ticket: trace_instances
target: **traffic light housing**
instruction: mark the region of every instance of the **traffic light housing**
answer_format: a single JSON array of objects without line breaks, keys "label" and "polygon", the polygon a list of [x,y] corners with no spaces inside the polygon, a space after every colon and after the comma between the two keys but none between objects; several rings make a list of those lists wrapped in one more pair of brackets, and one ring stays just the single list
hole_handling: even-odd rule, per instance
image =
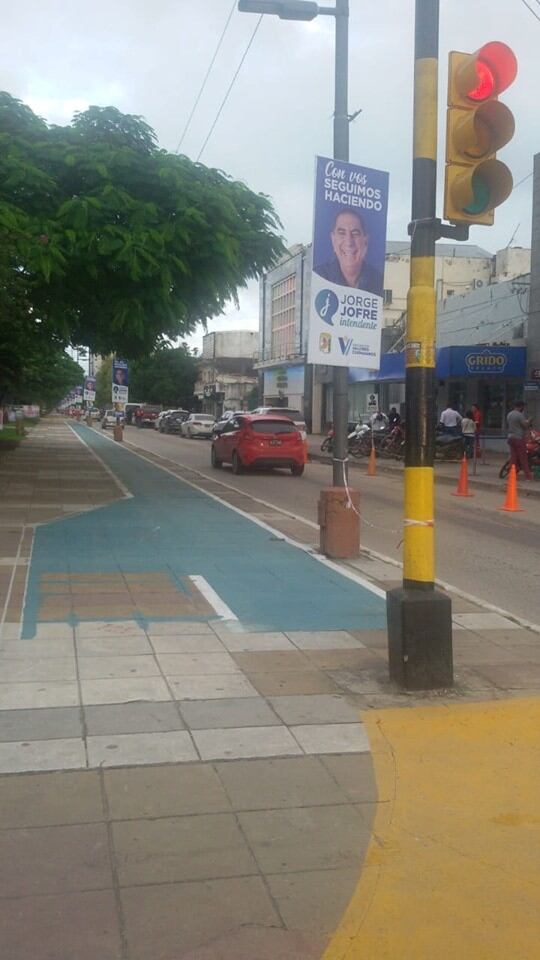
[{"label": "traffic light housing", "polygon": [[498,100],[499,95],[512,84],[517,74],[517,62],[513,51],[503,43],[494,41],[486,44],[473,54],[454,52],[449,53],[448,96],[444,214],[445,219],[458,224],[477,224],[492,225],[494,221],[494,209],[510,195],[513,185],[512,176],[507,166],[495,158],[496,152],[513,138],[515,126],[514,117],[509,109]]}]

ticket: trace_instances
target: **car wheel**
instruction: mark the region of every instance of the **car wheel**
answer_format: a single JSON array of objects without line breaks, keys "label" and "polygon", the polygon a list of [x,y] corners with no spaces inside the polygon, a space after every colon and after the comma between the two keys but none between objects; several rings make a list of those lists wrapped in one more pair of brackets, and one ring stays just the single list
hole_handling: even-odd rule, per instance
[{"label": "car wheel", "polygon": [[297,477],[301,477],[303,474],[305,469],[304,464],[296,464],[291,467],[291,472],[293,476]]},{"label": "car wheel", "polygon": [[191,428],[187,428],[186,432],[187,438],[192,439],[193,439],[192,431]]},{"label": "car wheel", "polygon": [[232,455],[232,470],[233,474],[237,475],[242,474],[243,466],[239,457],[235,450]]},{"label": "car wheel", "polygon": [[222,461],[218,459],[215,450],[214,445],[212,445],[211,452],[211,464],[213,468],[218,469],[222,468]]}]

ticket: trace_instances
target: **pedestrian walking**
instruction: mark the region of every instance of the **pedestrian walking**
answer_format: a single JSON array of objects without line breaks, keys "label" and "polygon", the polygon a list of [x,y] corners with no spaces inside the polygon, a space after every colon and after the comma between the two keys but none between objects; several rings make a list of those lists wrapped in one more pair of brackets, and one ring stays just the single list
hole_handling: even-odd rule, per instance
[{"label": "pedestrian walking", "polygon": [[440,423],[442,426],[445,433],[450,435],[459,436],[460,432],[460,426],[462,419],[460,414],[450,403],[440,415]]},{"label": "pedestrian walking", "polygon": [[476,457],[480,457],[480,436],[482,432],[483,422],[483,415],[478,405],[475,403],[471,405],[472,418],[474,421],[476,429]]},{"label": "pedestrian walking", "polygon": [[461,428],[464,444],[465,453],[468,459],[472,458],[474,448],[476,432],[476,425],[473,416],[472,410],[467,410],[461,422]]},{"label": "pedestrian walking", "polygon": [[524,411],[525,405],[523,401],[519,400],[515,402],[514,407],[508,414],[506,419],[508,432],[507,442],[510,450],[510,464],[516,466],[516,470],[522,470],[527,480],[532,480],[532,474],[529,465],[526,444],[526,436],[527,432],[530,427],[530,420],[525,416]]}]

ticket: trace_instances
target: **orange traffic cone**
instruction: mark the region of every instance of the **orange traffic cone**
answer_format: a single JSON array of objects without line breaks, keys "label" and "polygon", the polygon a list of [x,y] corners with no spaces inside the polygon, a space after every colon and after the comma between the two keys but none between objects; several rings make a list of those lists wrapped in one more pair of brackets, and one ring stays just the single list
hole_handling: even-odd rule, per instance
[{"label": "orange traffic cone", "polygon": [[468,461],[466,455],[464,455],[461,462],[460,474],[457,489],[450,495],[461,497],[474,497],[473,493],[469,492],[468,483]]},{"label": "orange traffic cone", "polygon": [[376,457],[375,446],[372,444],[368,462],[367,476],[372,477],[376,475]]},{"label": "orange traffic cone", "polygon": [[500,509],[509,512],[524,512],[523,510],[519,505],[517,494],[517,473],[515,465],[513,464],[510,469],[505,502]]}]

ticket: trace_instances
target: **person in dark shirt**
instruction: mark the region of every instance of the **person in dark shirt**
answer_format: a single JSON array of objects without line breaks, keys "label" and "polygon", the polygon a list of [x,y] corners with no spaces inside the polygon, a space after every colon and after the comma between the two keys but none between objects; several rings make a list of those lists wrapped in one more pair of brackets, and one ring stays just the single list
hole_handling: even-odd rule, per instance
[{"label": "person in dark shirt", "polygon": [[369,243],[369,236],[366,232],[362,218],[358,212],[342,211],[337,214],[331,234],[331,238],[335,259],[314,267],[314,271],[321,277],[333,283],[367,291],[378,296],[383,296],[383,275],[370,264],[365,261]]},{"label": "person in dark shirt", "polygon": [[389,423],[392,428],[400,424],[401,422],[401,417],[399,413],[396,408],[397,407],[392,407],[389,412],[388,417]]}]

